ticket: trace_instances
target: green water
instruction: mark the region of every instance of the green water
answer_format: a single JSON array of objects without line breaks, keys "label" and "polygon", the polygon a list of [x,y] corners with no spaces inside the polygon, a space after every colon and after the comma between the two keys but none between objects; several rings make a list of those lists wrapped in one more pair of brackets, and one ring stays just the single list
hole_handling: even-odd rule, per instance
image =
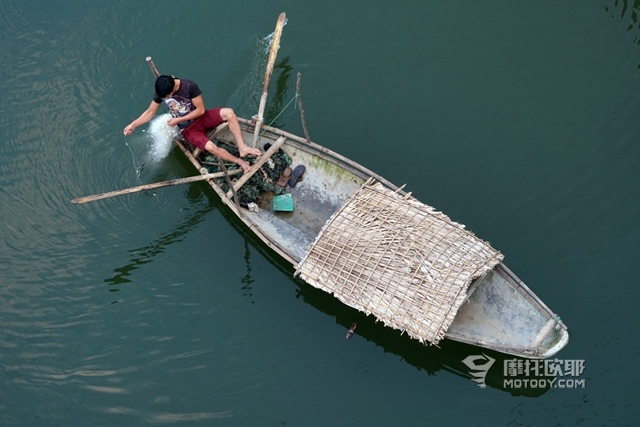
[{"label": "green water", "polygon": [[[638,261],[640,254],[640,120],[640,31],[635,3],[609,0],[449,2],[325,2],[67,1],[0,2],[3,76],[0,163],[0,425],[41,426],[122,426],[154,424],[249,426],[560,425],[617,426],[639,424]],[[69,202],[77,197],[196,173],[177,151],[136,171],[149,155],[150,141],[142,129],[126,139],[121,130],[150,103],[153,80],[143,58],[152,55],[160,71],[198,81],[207,106],[232,106],[242,117],[256,114],[266,53],[263,39],[272,32],[279,12],[288,13],[268,106],[271,118],[292,99],[299,71],[307,123],[312,139],[372,169],[463,224],[505,254],[505,261],[567,324],[572,338],[558,359],[585,361],[585,388],[540,390],[505,388],[501,355],[488,374],[486,388],[477,387],[462,360],[483,350],[446,341],[438,348],[419,345],[292,277],[292,270],[255,238],[222,205],[205,183],[174,187],[77,206]],[[299,111],[289,107],[275,121],[287,131],[302,134]],[[354,338],[343,339],[352,322],[359,323]]]}]

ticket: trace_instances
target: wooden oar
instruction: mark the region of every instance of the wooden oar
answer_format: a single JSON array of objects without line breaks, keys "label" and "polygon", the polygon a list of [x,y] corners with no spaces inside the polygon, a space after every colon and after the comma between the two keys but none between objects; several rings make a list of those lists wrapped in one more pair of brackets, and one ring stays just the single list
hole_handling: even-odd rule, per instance
[{"label": "wooden oar", "polygon": [[286,15],[284,12],[279,15],[273,37],[265,76],[262,95],[260,101],[258,113],[256,119],[256,124],[252,146],[255,146],[257,142],[261,126],[263,122],[263,115],[266,103],[270,81],[278,51],[283,27],[286,19]]},{"label": "wooden oar", "polygon": [[[109,192],[73,199],[71,203],[80,204],[127,194],[164,187],[213,179],[225,176],[223,172],[217,172],[208,174],[170,180],[166,181],[143,185],[126,189]],[[238,169],[228,172],[229,175],[235,175],[241,173],[242,169]]]}]

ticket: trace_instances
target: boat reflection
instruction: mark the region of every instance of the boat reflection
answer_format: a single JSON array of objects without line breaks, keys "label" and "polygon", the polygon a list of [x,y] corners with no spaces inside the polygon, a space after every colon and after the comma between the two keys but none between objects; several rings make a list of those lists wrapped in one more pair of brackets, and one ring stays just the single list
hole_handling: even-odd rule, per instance
[{"label": "boat reflection", "polygon": [[290,280],[295,287],[296,297],[320,311],[333,318],[336,323],[348,330],[357,323],[357,331],[353,333],[382,348],[385,352],[394,354],[420,371],[433,375],[442,370],[470,380],[474,387],[478,378],[472,374],[476,371],[463,362],[470,356],[483,355],[494,361],[484,377],[484,386],[508,392],[515,396],[538,397],[549,391],[549,387],[536,388],[526,387],[516,387],[508,381],[516,380],[544,379],[547,384],[550,378],[540,376],[530,377],[523,374],[516,377],[505,375],[505,366],[511,365],[514,360],[520,360],[525,364],[527,360],[462,343],[445,339],[440,342],[438,347],[425,345],[391,328],[385,326],[380,322],[375,322],[374,316],[368,316],[343,304],[330,294],[315,288],[298,278],[293,277],[293,269],[290,264],[270,249],[244,225],[238,217],[219,201],[215,199],[214,203],[242,237]]},{"label": "boat reflection", "polygon": [[125,265],[114,269],[114,275],[103,281],[108,284],[110,292],[119,292],[119,285],[131,282],[129,278],[133,272],[142,266],[151,262],[155,256],[164,252],[167,247],[184,239],[186,235],[200,223],[206,219],[208,213],[215,209],[216,205],[212,202],[215,200],[215,195],[208,191],[205,183],[198,185],[189,185],[187,192],[187,197],[191,205],[198,205],[201,207],[193,211],[185,211],[186,215],[182,221],[177,224],[171,231],[163,235],[151,243],[142,247],[128,250],[130,261]]}]

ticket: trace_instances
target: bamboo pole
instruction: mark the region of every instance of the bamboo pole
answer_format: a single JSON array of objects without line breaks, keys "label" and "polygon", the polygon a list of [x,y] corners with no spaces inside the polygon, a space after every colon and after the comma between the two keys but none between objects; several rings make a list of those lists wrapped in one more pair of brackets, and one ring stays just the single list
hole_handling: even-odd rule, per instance
[{"label": "bamboo pole", "polygon": [[267,67],[265,74],[262,96],[261,96],[258,113],[256,117],[256,122],[253,141],[252,142],[252,147],[256,145],[261,126],[264,120],[263,115],[268,94],[268,90],[277,54],[280,44],[280,39],[287,15],[283,12],[279,16],[277,22],[272,41]]},{"label": "bamboo pole", "polygon": [[[127,194],[139,192],[169,186],[195,182],[219,178],[224,176],[224,172],[217,172],[214,173],[189,177],[185,178],[181,178],[138,186],[126,189],[113,191],[74,199],[71,202],[75,204],[80,204]],[[242,170],[238,169],[229,172],[229,175],[239,174]]]},{"label": "bamboo pole", "polygon": [[147,56],[149,57],[146,57],[146,61],[152,72],[156,78],[160,75],[153,61],[151,56]]},{"label": "bamboo pole", "polygon": [[226,194],[227,198],[231,197],[232,193],[232,190],[237,191],[247,180],[253,176],[272,155],[279,150],[286,140],[285,136],[281,136],[278,140],[274,142],[272,146],[254,163],[250,170],[244,174],[238,179],[233,187]]},{"label": "bamboo pole", "polygon": [[542,342],[552,330],[555,326],[557,318],[551,317],[539,332],[529,346],[531,348],[535,348],[539,347]]}]

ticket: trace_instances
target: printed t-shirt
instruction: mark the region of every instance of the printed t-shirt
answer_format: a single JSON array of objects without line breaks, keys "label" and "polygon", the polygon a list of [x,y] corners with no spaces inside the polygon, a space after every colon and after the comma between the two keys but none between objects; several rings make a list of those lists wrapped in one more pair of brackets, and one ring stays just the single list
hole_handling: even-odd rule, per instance
[{"label": "printed t-shirt", "polygon": [[[154,93],[153,97],[153,101],[159,104],[164,101],[168,107],[172,116],[176,118],[184,116],[195,109],[192,99],[202,94],[201,91],[196,83],[187,79],[177,78],[180,82],[180,88],[169,98],[163,99]],[[194,122],[190,120],[178,124],[179,129],[184,129]]]}]

